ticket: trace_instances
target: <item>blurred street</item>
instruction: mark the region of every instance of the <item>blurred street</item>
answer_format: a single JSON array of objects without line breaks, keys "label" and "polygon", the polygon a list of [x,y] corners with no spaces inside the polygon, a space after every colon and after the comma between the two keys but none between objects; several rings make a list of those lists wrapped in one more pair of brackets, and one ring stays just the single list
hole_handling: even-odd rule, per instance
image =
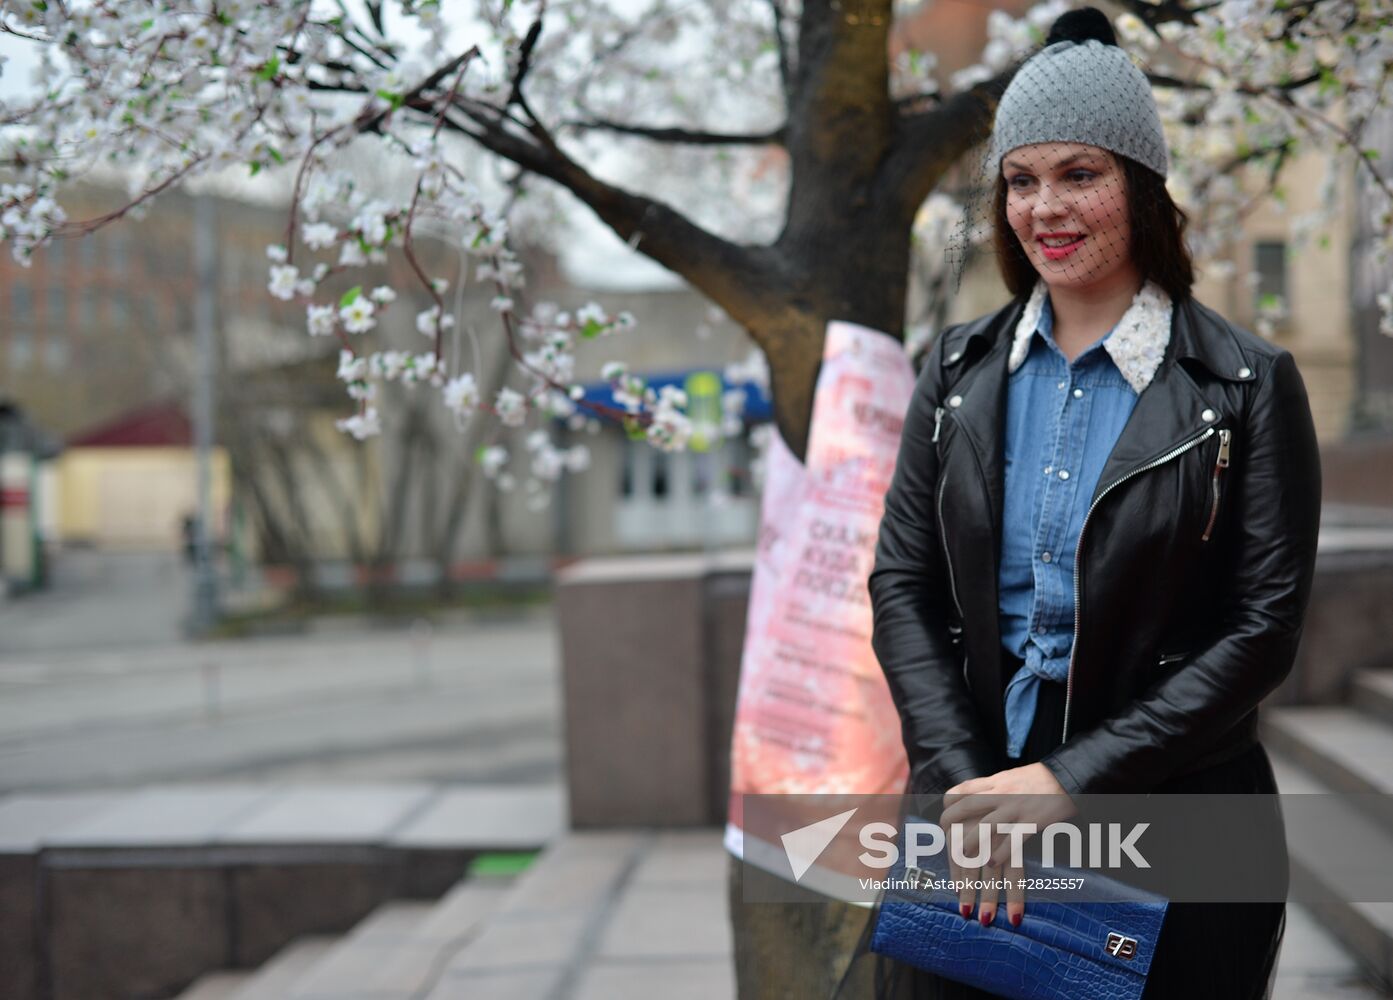
[{"label": "blurred street", "polygon": [[561,778],[558,648],[550,610],[455,618],[447,625],[378,630],[356,620],[318,627],[308,635],[195,643],[182,640],[179,626],[189,602],[189,570],[175,556],[79,552],[62,555],[49,591],[0,605],[0,791],[134,786],[162,780],[424,780],[440,782],[556,783]]}]

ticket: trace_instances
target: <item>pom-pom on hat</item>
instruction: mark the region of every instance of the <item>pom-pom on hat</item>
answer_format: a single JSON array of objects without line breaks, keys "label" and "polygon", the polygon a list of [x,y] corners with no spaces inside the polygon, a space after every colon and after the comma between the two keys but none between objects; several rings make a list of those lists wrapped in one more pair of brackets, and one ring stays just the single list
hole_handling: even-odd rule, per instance
[{"label": "pom-pom on hat", "polygon": [[1086,7],[1063,14],[1052,27],[1044,47],[1021,66],[1004,93],[997,107],[986,166],[993,173],[999,172],[1004,155],[1017,148],[1037,143],[1074,142],[1097,146],[1139,162],[1163,177],[1168,174],[1169,156],[1158,110],[1148,80],[1118,45],[1109,18],[1096,8]]}]

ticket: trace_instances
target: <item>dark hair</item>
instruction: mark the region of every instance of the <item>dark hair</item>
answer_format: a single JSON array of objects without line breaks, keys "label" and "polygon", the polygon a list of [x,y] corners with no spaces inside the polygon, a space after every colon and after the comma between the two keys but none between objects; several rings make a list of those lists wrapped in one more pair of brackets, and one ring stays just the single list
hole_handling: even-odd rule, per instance
[{"label": "dark hair", "polygon": [[[1127,157],[1113,153],[1113,158],[1121,167],[1125,183],[1131,238],[1131,257],[1143,280],[1154,280],[1172,299],[1178,301],[1189,297],[1195,280],[1193,262],[1183,236],[1189,222],[1188,216],[1173,200],[1159,174]],[[998,267],[1005,284],[1014,297],[1028,297],[1040,277],[1011,228],[1006,213],[1007,185],[1004,176],[998,171],[993,199],[993,239]],[[1138,233],[1146,233],[1146,239],[1136,239]]]}]

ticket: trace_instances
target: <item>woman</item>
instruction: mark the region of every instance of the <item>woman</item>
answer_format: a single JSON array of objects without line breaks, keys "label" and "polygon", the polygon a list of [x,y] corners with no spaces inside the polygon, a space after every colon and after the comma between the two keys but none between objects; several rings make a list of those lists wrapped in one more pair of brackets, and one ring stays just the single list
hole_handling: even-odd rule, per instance
[{"label": "woman", "polygon": [[[926,360],[910,406],[869,583],[875,618],[874,645],[901,716],[914,793],[947,793],[955,816],[970,816],[977,793],[1038,794],[1043,821],[1072,815],[1072,795],[1102,792],[1276,792],[1270,764],[1256,737],[1256,706],[1292,668],[1312,579],[1320,501],[1319,460],[1305,387],[1289,352],[1232,325],[1191,297],[1192,266],[1182,238],[1186,220],[1165,191],[1168,156],[1156,106],[1145,78],[1118,47],[1104,14],[1088,8],[1062,16],[1043,49],[1022,66],[998,106],[988,160],[996,175],[995,234],[999,265],[1014,300],[996,313],[943,331]],[[1284,903],[1172,904],[1156,946],[1147,997],[1264,997],[1282,938]],[[976,998],[986,994],[882,959],[881,995]],[[965,918],[1019,924],[1029,901],[962,898]]]}]

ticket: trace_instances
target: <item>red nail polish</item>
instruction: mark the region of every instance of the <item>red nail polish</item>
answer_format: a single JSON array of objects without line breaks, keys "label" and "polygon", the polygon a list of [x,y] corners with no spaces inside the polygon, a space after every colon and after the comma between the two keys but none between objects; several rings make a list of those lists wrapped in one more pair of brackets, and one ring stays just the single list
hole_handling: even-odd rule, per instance
[{"label": "red nail polish", "polygon": [[988,926],[992,921],[994,917],[994,912],[982,911],[980,920],[983,927]]},{"label": "red nail polish", "polygon": [[1022,914],[1017,913],[1012,915],[1010,919],[1013,927],[1019,927],[1022,921]]},{"label": "red nail polish", "polygon": [[960,908],[961,914],[965,919],[970,918],[971,914],[971,906],[968,904],[961,904]]}]

